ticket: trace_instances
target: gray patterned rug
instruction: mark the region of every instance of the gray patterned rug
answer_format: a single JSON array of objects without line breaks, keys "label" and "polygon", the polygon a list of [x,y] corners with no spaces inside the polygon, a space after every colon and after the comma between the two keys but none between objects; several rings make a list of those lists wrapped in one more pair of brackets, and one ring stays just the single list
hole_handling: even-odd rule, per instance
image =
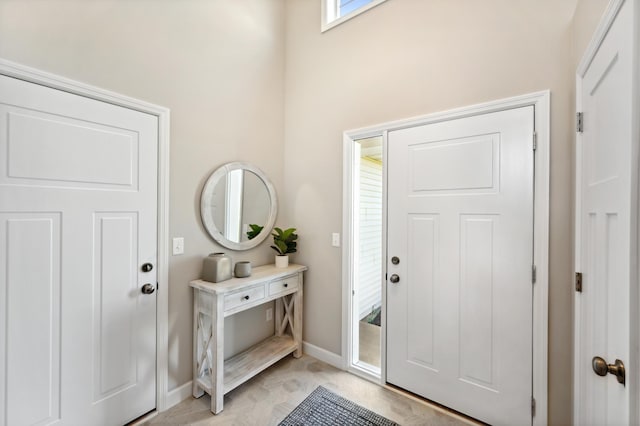
[{"label": "gray patterned rug", "polygon": [[331,392],[320,385],[282,421],[278,426],[341,426],[345,425],[368,426],[399,426],[398,424],[356,404]]}]

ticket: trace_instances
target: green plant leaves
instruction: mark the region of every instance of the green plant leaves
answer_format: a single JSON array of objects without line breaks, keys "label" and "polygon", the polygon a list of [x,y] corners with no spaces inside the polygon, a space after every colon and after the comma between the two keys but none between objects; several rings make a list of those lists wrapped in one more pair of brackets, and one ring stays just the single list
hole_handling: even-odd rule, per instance
[{"label": "green plant leaves", "polygon": [[299,237],[295,232],[297,228],[290,228],[283,230],[275,226],[272,233],[274,244],[270,247],[272,248],[281,255],[283,255],[297,252],[297,243],[295,240]]},{"label": "green plant leaves", "polygon": [[264,227],[256,224],[249,224],[250,229],[251,230],[247,231],[247,236],[249,240],[250,240],[256,237],[262,231]]}]

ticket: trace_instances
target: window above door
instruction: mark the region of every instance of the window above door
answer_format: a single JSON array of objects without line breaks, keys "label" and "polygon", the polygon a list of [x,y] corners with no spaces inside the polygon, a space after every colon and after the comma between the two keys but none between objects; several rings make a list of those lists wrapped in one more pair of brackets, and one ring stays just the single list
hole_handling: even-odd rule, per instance
[{"label": "window above door", "polygon": [[322,14],[321,31],[324,32],[382,3],[387,0],[321,0],[322,8]]}]

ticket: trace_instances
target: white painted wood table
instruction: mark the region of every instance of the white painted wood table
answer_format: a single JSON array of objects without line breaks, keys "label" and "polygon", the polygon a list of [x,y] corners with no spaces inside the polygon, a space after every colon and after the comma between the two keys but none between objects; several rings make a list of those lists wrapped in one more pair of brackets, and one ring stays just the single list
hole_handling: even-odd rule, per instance
[{"label": "white painted wood table", "polygon": [[[277,268],[273,265],[267,265],[254,268],[250,277],[244,278],[235,278],[219,283],[213,283],[201,280],[193,280],[190,284],[194,289],[194,305],[193,396],[199,398],[206,392],[211,395],[211,411],[216,414],[223,410],[223,396],[238,386],[291,353],[298,359],[302,354],[303,271],[307,270],[306,266],[292,264],[285,268]],[[274,335],[230,359],[224,360],[224,318],[271,301],[275,301]]]}]

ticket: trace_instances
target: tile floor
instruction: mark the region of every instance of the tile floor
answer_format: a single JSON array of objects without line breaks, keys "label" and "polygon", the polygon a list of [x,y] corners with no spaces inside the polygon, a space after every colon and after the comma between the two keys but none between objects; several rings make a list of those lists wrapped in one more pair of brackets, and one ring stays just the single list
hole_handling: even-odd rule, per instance
[{"label": "tile floor", "polygon": [[224,399],[224,410],[219,414],[214,416],[210,411],[210,397],[206,395],[198,399],[190,398],[149,420],[145,425],[230,425],[239,426],[276,425],[319,385],[402,425],[436,425],[451,426],[475,424],[465,419],[446,412],[440,408],[429,405],[415,398],[406,396],[335,368],[308,355],[304,355],[299,360],[289,356],[226,395]]}]

